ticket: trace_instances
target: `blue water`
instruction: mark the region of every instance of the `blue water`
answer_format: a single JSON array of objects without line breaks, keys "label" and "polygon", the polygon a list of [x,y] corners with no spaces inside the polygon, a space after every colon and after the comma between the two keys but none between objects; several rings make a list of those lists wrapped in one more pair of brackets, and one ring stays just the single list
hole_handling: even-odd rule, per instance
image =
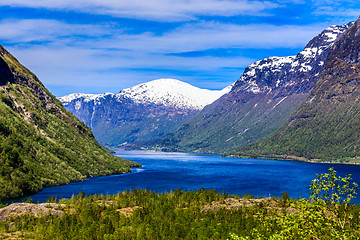
[{"label": "blue water", "polygon": [[73,183],[63,186],[45,188],[37,194],[30,196],[36,202],[44,202],[48,197],[55,196],[62,198],[69,198],[73,195],[77,195],[80,191],[84,191],[86,195],[95,194],[114,194],[122,191],[141,188],[161,192],[168,192],[177,188],[184,190],[196,190],[203,187],[207,189],[216,189],[220,192],[224,191],[228,193],[241,195],[245,193],[257,196],[280,196],[285,190],[292,198],[308,197],[310,192],[308,188],[316,173],[325,173],[330,167],[334,167],[338,174],[343,177],[347,174],[352,174],[353,181],[360,183],[360,166],[356,165],[334,164],[320,164],[291,161],[282,161],[253,159],[223,158],[218,155],[183,153],[170,153],[135,151],[118,151],[116,155],[142,164],[143,168],[135,168],[132,173],[126,174],[90,178],[86,181]]}]

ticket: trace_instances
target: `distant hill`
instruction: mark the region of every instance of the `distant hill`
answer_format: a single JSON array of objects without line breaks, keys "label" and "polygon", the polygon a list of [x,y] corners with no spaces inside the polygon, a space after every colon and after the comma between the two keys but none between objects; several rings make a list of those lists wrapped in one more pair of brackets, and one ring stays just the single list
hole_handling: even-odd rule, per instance
[{"label": "distant hill", "polygon": [[345,31],[335,42],[324,65],[324,69],[311,93],[291,117],[284,126],[269,137],[252,145],[240,149],[234,154],[264,157],[273,157],[294,159],[321,160],[341,160],[345,161],[351,159],[355,160],[360,158],[360,41],[360,20],[357,20],[354,25]]},{"label": "distant hill", "polygon": [[256,62],[247,67],[242,75],[234,84],[230,92],[220,98],[212,104],[207,106],[199,113],[195,115],[182,125],[174,132],[154,141],[143,144],[149,148],[177,151],[206,152],[215,152],[219,153],[234,150],[240,147],[256,141],[272,133],[286,122],[302,101],[307,98],[314,85],[318,81],[328,54],[332,48],[337,37],[353,24],[352,22],[345,25],[331,26],[312,39],[303,50],[295,56],[281,57],[270,57]]},{"label": "distant hill", "polygon": [[59,98],[66,108],[91,128],[98,141],[106,145],[116,147],[123,147],[130,146],[134,143],[151,140],[157,138],[174,131],[184,122],[195,114],[230,90],[230,87],[226,88],[221,91],[212,91],[205,89],[201,89],[175,79],[158,79],[129,88],[121,90],[118,94],[107,93],[98,95],[94,94],[84,94],[78,93],[72,94]]},{"label": "distant hill", "polygon": [[8,52],[0,45],[0,200],[10,199],[37,192],[43,187],[68,183],[72,181],[84,180],[86,177],[122,173],[131,171],[129,166],[139,166],[139,164],[113,156],[105,151],[97,142],[88,128],[65,109],[62,105],[43,85],[36,76],[23,66]]}]

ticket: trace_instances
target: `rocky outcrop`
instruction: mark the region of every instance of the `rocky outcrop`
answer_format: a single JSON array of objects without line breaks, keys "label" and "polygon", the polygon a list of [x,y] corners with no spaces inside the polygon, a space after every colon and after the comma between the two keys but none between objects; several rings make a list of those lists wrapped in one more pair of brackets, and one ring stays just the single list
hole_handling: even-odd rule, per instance
[{"label": "rocky outcrop", "polygon": [[52,215],[58,217],[62,217],[64,213],[63,209],[67,206],[65,204],[49,203],[36,204],[28,203],[13,203],[8,206],[1,208],[0,209],[0,221],[6,221],[12,218],[17,218],[22,216],[23,215],[32,215],[38,217],[46,215]]}]

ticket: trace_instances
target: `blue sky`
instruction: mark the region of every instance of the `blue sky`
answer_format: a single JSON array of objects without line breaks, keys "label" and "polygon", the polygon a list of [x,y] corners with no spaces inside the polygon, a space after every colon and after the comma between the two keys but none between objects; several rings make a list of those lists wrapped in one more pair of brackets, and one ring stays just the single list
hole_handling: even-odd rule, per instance
[{"label": "blue sky", "polygon": [[0,43],[12,53],[18,60],[35,73],[50,91],[58,97],[75,92],[96,93],[111,92],[115,93],[124,88],[159,78],[175,78],[189,83],[198,87],[212,89],[221,89],[236,81],[241,75],[246,66],[257,60],[271,56],[283,56],[294,55],[303,49],[308,41],[330,25],[347,23],[357,19],[360,13],[360,4],[358,0],[339,1],[333,0],[252,1],[239,0],[73,0],[0,0]]}]

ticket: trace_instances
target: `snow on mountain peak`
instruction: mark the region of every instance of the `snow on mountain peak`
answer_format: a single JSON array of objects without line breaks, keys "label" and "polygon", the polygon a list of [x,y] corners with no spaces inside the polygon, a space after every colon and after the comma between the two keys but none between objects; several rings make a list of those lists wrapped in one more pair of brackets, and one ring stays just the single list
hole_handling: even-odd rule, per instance
[{"label": "snow on mountain peak", "polygon": [[326,59],[327,54],[330,50],[338,36],[344,32],[348,28],[354,24],[354,22],[350,22],[349,24],[339,25],[334,25],[327,28],[311,40],[303,50],[295,56],[281,57],[269,57],[255,62],[246,68],[243,74],[235,84],[239,87],[238,90],[250,92],[257,94],[271,91],[272,89],[285,87],[294,85],[293,79],[297,78],[297,75],[306,74],[312,74],[317,77]]},{"label": "snow on mountain peak", "polygon": [[114,97],[119,101],[123,98],[131,99],[136,103],[151,103],[159,105],[172,106],[176,108],[200,110],[209,104],[210,104],[231,90],[232,85],[220,90],[213,90],[201,89],[184,82],[174,79],[159,79],[140,84],[133,87],[121,90],[118,94],[107,93],[101,94],[92,94],[76,93],[67,95],[59,98],[60,101],[66,106],[72,102],[76,101],[79,109],[82,102],[88,102],[93,101],[95,105],[99,105],[107,96]]},{"label": "snow on mountain peak", "polygon": [[218,91],[214,91],[205,89],[201,89],[184,82],[174,79],[159,79],[141,84],[135,86],[130,88],[124,89],[117,94],[116,95],[117,98],[125,97],[130,98],[136,102],[141,103],[145,103],[147,102],[156,104],[161,105],[178,107],[179,108],[188,108],[193,109],[200,110],[207,105],[213,102],[223,95],[229,92],[231,88],[230,86],[222,90]]},{"label": "snow on mountain peak", "polygon": [[84,102],[88,102],[92,101],[99,102],[100,99],[103,98],[108,95],[114,95],[113,93],[95,94],[76,93],[75,93],[60,97],[59,96],[59,100],[65,105],[69,103],[74,100],[83,98]]}]

